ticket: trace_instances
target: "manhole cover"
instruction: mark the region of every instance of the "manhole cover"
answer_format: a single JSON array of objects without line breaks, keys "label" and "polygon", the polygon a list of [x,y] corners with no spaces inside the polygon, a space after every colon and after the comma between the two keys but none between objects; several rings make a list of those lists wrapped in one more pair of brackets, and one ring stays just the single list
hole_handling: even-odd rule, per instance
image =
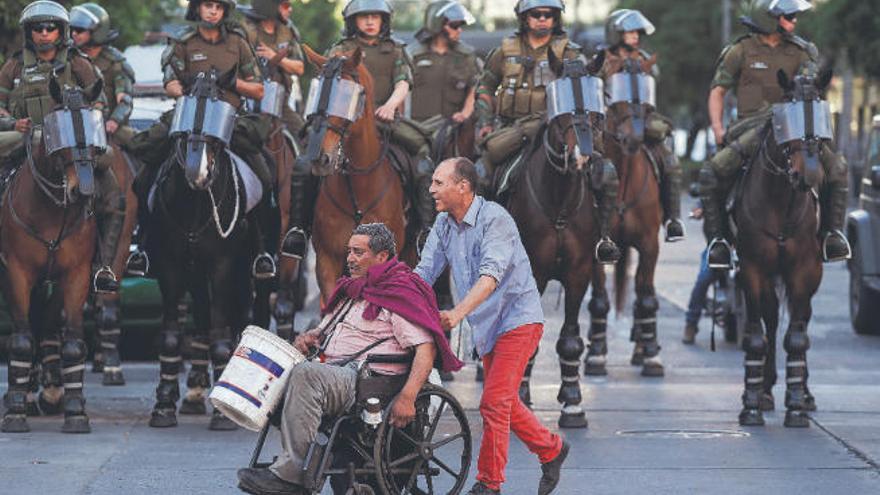
[{"label": "manhole cover", "polygon": [[616,432],[617,435],[626,436],[634,436],[650,438],[670,438],[693,439],[710,439],[724,437],[750,437],[749,433],[741,431],[729,430],[696,430],[674,429],[650,429],[648,430],[624,430]]}]

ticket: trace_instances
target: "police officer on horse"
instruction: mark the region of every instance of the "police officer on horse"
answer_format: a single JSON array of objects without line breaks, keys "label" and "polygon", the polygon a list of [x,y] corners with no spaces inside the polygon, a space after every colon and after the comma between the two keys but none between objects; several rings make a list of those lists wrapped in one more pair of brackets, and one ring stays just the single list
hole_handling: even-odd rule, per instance
[{"label": "police officer on horse", "polygon": [[[700,170],[700,189],[704,210],[704,228],[709,239],[708,263],[711,268],[724,269],[730,267],[732,260],[731,250],[726,238],[724,208],[728,193],[747,162],[754,159],[764,135],[762,130],[769,119],[771,105],[783,101],[783,90],[778,83],[777,74],[780,69],[791,79],[800,68],[817,63],[818,51],[814,44],[794,34],[798,15],[811,9],[812,5],[804,0],[752,0],[747,6],[747,14],[740,21],[752,31],[726,47],[719,58],[708,101],[711,125],[718,145],[724,147]],[[819,156],[827,178],[820,194],[823,205],[821,223],[822,249],[824,261],[837,261],[850,257],[850,246],[842,230],[847,204],[847,166],[841,157],[827,145],[823,145]],[[737,96],[737,118],[725,129],[722,122],[724,95],[731,89]]]}]

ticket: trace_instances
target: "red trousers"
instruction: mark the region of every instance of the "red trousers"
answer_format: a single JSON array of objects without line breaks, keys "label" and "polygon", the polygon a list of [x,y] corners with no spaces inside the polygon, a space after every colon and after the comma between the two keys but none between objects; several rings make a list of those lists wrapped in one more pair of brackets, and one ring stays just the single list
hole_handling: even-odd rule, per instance
[{"label": "red trousers", "polygon": [[562,445],[561,438],[544,427],[529,408],[519,399],[518,390],[528,362],[539,344],[543,331],[543,325],[535,323],[521,326],[502,335],[497,341],[492,351],[483,357],[484,377],[483,392],[480,404],[480,411],[483,422],[483,435],[477,465],[478,471],[476,479],[492,489],[499,490],[504,480],[504,470],[508,460],[509,434],[512,430],[533,454],[537,455],[541,463],[546,463],[559,455]]}]

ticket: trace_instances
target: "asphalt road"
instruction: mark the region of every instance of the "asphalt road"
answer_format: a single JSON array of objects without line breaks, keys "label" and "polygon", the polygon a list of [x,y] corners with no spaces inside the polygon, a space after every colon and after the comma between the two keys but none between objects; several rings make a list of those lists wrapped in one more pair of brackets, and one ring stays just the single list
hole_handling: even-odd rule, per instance
[{"label": "asphalt road", "polygon": [[[742,428],[736,423],[742,389],[742,353],[719,337],[718,352],[709,352],[709,324],[704,320],[695,347],[680,344],[684,311],[702,244],[696,223],[690,223],[691,237],[683,243],[663,245],[656,284],[660,295],[659,332],[666,372],[665,378],[643,378],[629,362],[630,309],[610,320],[609,376],[581,380],[590,428],[561,432],[573,446],[558,493],[565,494],[666,494],[843,493],[848,495],[880,493],[880,340],[854,334],[849,323],[847,300],[847,272],[842,264],[827,266],[823,283],[814,301],[814,316],[810,326],[810,384],[819,406],[808,429],[789,429],[782,427],[784,388],[776,387],[776,412],[768,413],[766,427]],[[147,426],[158,369],[156,363],[126,363],[127,386],[119,388],[101,387],[99,375],[89,374],[86,389],[94,433],[78,436],[60,434],[61,418],[33,418],[31,434],[0,434],[0,494],[60,493],[69,494],[237,494],[235,470],[247,464],[256,435],[247,431],[213,432],[207,430],[208,417],[182,417],[179,427],[158,431]],[[559,408],[555,400],[559,376],[553,341],[562,321],[557,303],[560,287],[553,283],[543,297],[547,328],[534,374],[532,395],[537,413],[555,431]],[[541,468],[520,442],[513,439],[504,493],[534,494]],[[470,364],[448,387],[466,407],[476,443],[481,436],[478,410],[480,385],[473,381],[474,367]],[[589,319],[585,303],[580,320],[585,335]],[[272,438],[266,454],[278,450],[277,438]],[[5,383],[5,368],[0,374],[0,382]],[[297,321],[309,321],[308,313]],[[313,316],[315,302],[309,304]]]}]

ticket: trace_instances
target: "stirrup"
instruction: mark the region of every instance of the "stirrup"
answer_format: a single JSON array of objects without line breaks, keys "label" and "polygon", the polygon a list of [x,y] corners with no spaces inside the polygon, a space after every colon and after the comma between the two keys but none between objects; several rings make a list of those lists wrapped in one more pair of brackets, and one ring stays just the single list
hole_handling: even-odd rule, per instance
[{"label": "stirrup", "polygon": [[[118,292],[120,287],[116,276],[111,267],[107,266],[104,266],[97,270],[93,277],[92,284],[93,292],[101,294],[113,294]],[[101,279],[108,275],[111,280],[111,287],[107,288],[99,288],[99,279]]]},{"label": "stirrup", "polygon": [[[707,264],[710,269],[723,270],[730,270],[733,266],[733,259],[732,248],[725,238],[715,237],[710,242],[707,248]],[[728,255],[728,261],[725,263],[712,263],[708,258],[716,244],[722,245],[726,248]]]},{"label": "stirrup", "polygon": [[[150,264],[149,257],[145,251],[139,249],[131,253],[130,253],[126,261],[126,273],[134,276],[143,277],[149,272]],[[143,269],[136,268],[135,261],[142,258],[143,262]]]},{"label": "stirrup", "polygon": [[[256,279],[261,280],[265,280],[270,279],[276,277],[277,269],[274,258],[264,251],[255,257],[252,266],[252,276]],[[271,265],[271,271],[268,273],[258,273],[257,270],[259,262],[264,259],[268,261]]]},{"label": "stirrup", "polygon": [[308,237],[304,229],[294,226],[289,229],[282,240],[280,254],[281,256],[300,260],[304,258],[308,243]]},{"label": "stirrup", "polygon": [[[686,228],[684,223],[678,218],[671,218],[664,223],[665,237],[665,242],[671,243],[681,241],[685,239],[686,235]],[[669,236],[669,227],[673,222],[679,225],[681,228],[682,236]]]},{"label": "stirrup", "polygon": [[[600,264],[607,265],[614,264],[618,262],[621,256],[620,249],[609,236],[605,235],[598,241],[594,250],[594,257]],[[604,245],[606,249],[612,250],[607,259],[603,259],[600,255],[600,251]]]},{"label": "stirrup", "polygon": [[[822,247],[822,253],[823,261],[827,263],[849,260],[851,258],[852,254],[851,246],[846,236],[838,228],[827,232],[823,238]],[[828,240],[832,235],[837,235],[845,243],[846,250],[844,255],[829,257],[827,249]]]}]

